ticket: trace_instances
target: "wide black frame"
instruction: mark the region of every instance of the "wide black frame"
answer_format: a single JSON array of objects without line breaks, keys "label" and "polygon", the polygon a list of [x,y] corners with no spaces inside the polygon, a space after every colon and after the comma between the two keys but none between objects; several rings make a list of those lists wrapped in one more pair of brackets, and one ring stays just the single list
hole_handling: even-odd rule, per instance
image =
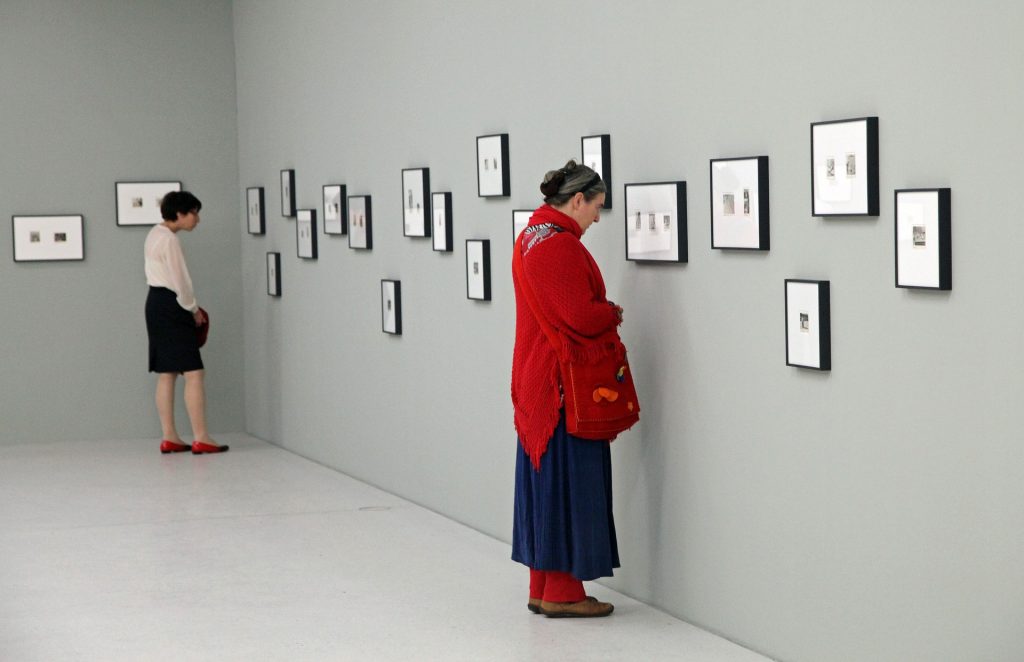
[{"label": "wide black frame", "polygon": [[348,236],[349,248],[355,250],[372,250],[373,245],[372,218],[372,195],[350,195],[348,198],[348,203],[347,207],[349,211],[353,210],[351,201],[357,198],[361,198],[365,199],[365,217],[364,222],[366,241],[366,246],[352,246],[353,234],[352,225],[350,222]]},{"label": "wide black frame", "polygon": [[[477,137],[476,150],[477,155],[476,160],[478,188],[478,197],[491,198],[510,197],[509,144],[509,133],[501,133],[499,134],[490,134]],[[494,193],[484,194],[482,190],[482,164],[480,150],[480,144],[481,140],[497,137],[500,138],[500,156],[502,168],[502,191],[499,193]]]},{"label": "wide black frame", "polygon": [[[947,187],[927,188],[899,189],[894,191],[894,224],[895,284],[897,288],[948,291],[952,289],[951,213],[951,189]],[[899,197],[901,193],[935,193],[937,197],[938,251],[937,259],[938,263],[939,282],[938,286],[910,285],[900,283],[899,256]]]},{"label": "wide black frame", "polygon": [[121,195],[120,186],[141,185],[170,184],[177,186],[167,192],[174,191],[179,192],[183,190],[183,185],[181,181],[177,180],[131,180],[129,181],[119,181],[115,182],[115,217],[116,225],[120,227],[151,227],[160,223],[163,221],[159,207],[156,210],[156,218],[153,222],[133,223],[122,223],[121,208],[120,201]]},{"label": "wide black frame", "polygon": [[[324,235],[342,236],[347,234],[348,212],[348,207],[347,186],[344,184],[327,184],[322,186],[322,200],[323,220],[322,225]],[[334,188],[339,189],[340,224],[341,228],[340,232],[332,232],[328,231],[327,222],[327,190]]]},{"label": "wide black frame", "polygon": [[[267,294],[270,296],[279,297],[282,295],[281,280],[281,254],[278,252],[267,252],[267,271],[266,275],[267,279]],[[274,278],[272,282],[271,278],[271,273],[270,271],[271,261],[273,261],[274,271],[273,269]],[[271,286],[273,282],[274,287]]]},{"label": "wide black frame", "polygon": [[[491,301],[492,290],[491,285],[490,252],[490,239],[467,239],[465,243],[466,253],[466,276],[467,298],[471,300],[480,301]],[[469,247],[471,243],[479,243],[481,246],[481,251],[482,255],[479,269],[482,273],[483,285],[483,290],[482,297],[475,297],[471,295],[470,285],[471,269]]]},{"label": "wide black frame", "polygon": [[[431,192],[431,206],[432,226],[434,223],[433,216],[438,210],[436,197],[440,196],[441,204],[441,208],[444,212],[444,218],[443,233],[438,233],[436,228],[431,229],[433,251],[453,253],[453,245],[452,192]],[[437,241],[439,238],[443,239],[445,248],[437,248]]]},{"label": "wide black frame", "polygon": [[[648,264],[665,264],[688,263],[688,229],[686,181],[676,180],[674,181],[628,183],[624,185],[623,217],[624,221],[625,255],[627,261]],[[674,185],[676,189],[675,199],[677,212],[678,238],[678,256],[676,260],[664,259],[629,258],[628,204],[630,188],[650,186],[663,186],[666,185]]]},{"label": "wide black frame", "polygon": [[[722,158],[710,159],[709,166],[710,220],[711,224],[711,249],[750,251],[770,251],[769,157],[765,155],[757,156]],[[715,163],[738,162],[743,161],[757,161],[757,187],[758,243],[756,247],[730,245],[716,245],[715,240],[715,212],[716,208],[715,183]]]},{"label": "wide black frame", "polygon": [[[403,231],[403,237],[422,238],[430,237],[432,224],[430,181],[429,166],[419,168],[410,168],[402,169]],[[420,177],[416,177],[416,183],[421,187],[422,205],[422,227],[412,229],[419,230],[422,234],[411,233],[407,231],[409,227],[409,216],[412,210],[408,206],[412,192],[406,188],[405,177],[407,173],[415,173],[420,172]]]},{"label": "wide black frame", "polygon": [[[817,122],[810,124],[811,148],[810,154],[811,164],[811,186],[812,216],[819,217],[876,217],[880,215],[879,160],[879,118],[875,116]],[[844,124],[866,123],[866,152],[867,162],[866,212],[818,212],[816,185],[815,143],[815,127]]]},{"label": "wide black frame", "polygon": [[[787,366],[823,371],[831,371],[830,289],[830,281],[826,280],[800,279],[784,279],[784,291],[785,313],[784,320],[785,328],[786,362]],[[817,295],[819,334],[818,342],[819,362],[818,366],[795,363],[790,361],[789,340],[789,283],[806,284],[812,284],[817,286]]]},{"label": "wide black frame", "polygon": [[598,173],[601,177],[606,187],[605,198],[603,208],[608,210],[612,209],[612,205],[613,195],[612,194],[613,186],[610,147],[610,134],[600,134],[596,135],[586,136],[581,137],[581,158],[580,163],[589,167],[591,165],[585,162],[585,142],[589,140],[599,139],[600,143],[601,159],[602,159],[601,168]]},{"label": "wide black frame", "polygon": [[[281,187],[281,208],[282,216],[286,218],[295,218],[297,209],[295,190],[295,169],[282,169],[280,181]],[[286,179],[288,185],[287,189],[288,193],[287,200],[285,187]]]},{"label": "wide black frame", "polygon": [[[296,241],[297,257],[304,259],[314,260],[318,259],[317,214],[317,209],[296,209]],[[307,211],[310,215],[310,229],[311,255],[302,255],[302,242],[300,236],[300,227],[305,221],[299,217]]]},{"label": "wide black frame", "polygon": [[529,224],[529,219],[535,211],[531,209],[514,209],[512,212],[512,234],[513,244],[517,239],[519,234],[516,229],[516,219],[517,215],[527,214],[527,222],[520,231],[520,232]]},{"label": "wide black frame", "polygon": [[[401,281],[393,279],[381,279],[381,297],[382,331],[387,334],[392,335],[402,335],[402,318],[401,295]],[[394,293],[395,331],[388,331],[385,323],[387,314],[385,306],[386,302],[386,298],[384,292],[384,283],[392,283],[394,286]]]},{"label": "wide black frame", "polygon": [[[85,260],[85,247],[84,214],[16,214],[11,217],[12,221],[11,225],[12,237],[12,258],[15,263],[44,262],[79,262]],[[81,257],[57,258],[27,259],[18,257],[18,244],[17,233],[18,219],[31,219],[34,218],[55,218],[70,219],[77,218],[78,222],[79,234],[81,238]]]},{"label": "wide black frame", "polygon": [[[247,230],[250,235],[264,235],[266,230],[265,215],[265,202],[264,187],[247,187],[246,192]],[[254,202],[249,196],[255,191],[257,199],[254,201],[258,206],[258,218],[255,219],[258,226],[255,232],[253,228],[253,223],[254,219],[252,206]]]}]

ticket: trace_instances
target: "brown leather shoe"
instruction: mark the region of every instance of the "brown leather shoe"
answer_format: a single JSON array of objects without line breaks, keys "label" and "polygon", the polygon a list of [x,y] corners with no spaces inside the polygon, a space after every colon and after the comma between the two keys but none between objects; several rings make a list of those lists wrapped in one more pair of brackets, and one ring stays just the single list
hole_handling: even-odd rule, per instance
[{"label": "brown leather shoe", "polygon": [[528,603],[528,610],[535,614],[541,614],[541,599],[537,598],[529,598]]},{"label": "brown leather shoe", "polygon": [[550,618],[573,617],[579,618],[602,617],[608,616],[614,609],[613,604],[601,602],[591,597],[582,601],[573,603],[562,603],[542,601],[540,605],[540,612]]}]

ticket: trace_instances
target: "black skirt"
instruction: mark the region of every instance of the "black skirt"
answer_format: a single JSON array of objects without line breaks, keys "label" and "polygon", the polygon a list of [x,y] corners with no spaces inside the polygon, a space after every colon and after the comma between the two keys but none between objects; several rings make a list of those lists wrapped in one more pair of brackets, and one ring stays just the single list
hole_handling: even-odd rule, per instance
[{"label": "black skirt", "polygon": [[161,287],[150,287],[145,308],[145,314],[149,343],[149,371],[160,373],[182,373],[204,368],[199,349],[195,321],[192,314],[177,304],[177,295],[172,290]]}]

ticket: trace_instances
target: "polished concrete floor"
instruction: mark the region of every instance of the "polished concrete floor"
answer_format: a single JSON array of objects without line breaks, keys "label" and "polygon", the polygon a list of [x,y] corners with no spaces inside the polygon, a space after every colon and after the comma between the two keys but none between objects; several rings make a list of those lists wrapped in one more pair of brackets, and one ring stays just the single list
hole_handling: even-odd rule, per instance
[{"label": "polished concrete floor", "polygon": [[691,662],[764,662],[765,658],[596,584],[588,584],[589,593],[615,603],[616,611],[609,619],[548,619],[526,611],[525,569],[509,560],[509,546],[413,504],[251,437],[229,434],[218,438],[233,447],[225,456],[159,455],[153,441],[107,441],[0,447],[0,661],[67,660],[532,660],[683,660]]}]

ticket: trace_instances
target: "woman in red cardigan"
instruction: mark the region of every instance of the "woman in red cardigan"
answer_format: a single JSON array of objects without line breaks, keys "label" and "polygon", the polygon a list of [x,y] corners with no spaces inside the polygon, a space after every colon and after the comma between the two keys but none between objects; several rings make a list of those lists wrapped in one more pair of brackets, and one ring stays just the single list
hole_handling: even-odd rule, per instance
[{"label": "woman in red cardigan", "polygon": [[[586,596],[582,581],[612,575],[619,562],[612,510],[610,442],[581,439],[566,433],[557,355],[526,300],[519,277],[513,273],[517,310],[511,386],[515,426],[518,434],[512,559],[530,567],[529,610],[551,617],[594,617],[610,615],[614,606]],[[592,224],[599,221],[607,187],[594,170],[570,160],[565,167],[547,173],[540,187],[546,203],[536,210],[521,238],[522,274],[534,291],[537,306],[558,335],[566,352],[583,354],[596,349],[595,339],[622,322],[622,309],[606,299],[603,279],[594,259],[579,240]]]}]

